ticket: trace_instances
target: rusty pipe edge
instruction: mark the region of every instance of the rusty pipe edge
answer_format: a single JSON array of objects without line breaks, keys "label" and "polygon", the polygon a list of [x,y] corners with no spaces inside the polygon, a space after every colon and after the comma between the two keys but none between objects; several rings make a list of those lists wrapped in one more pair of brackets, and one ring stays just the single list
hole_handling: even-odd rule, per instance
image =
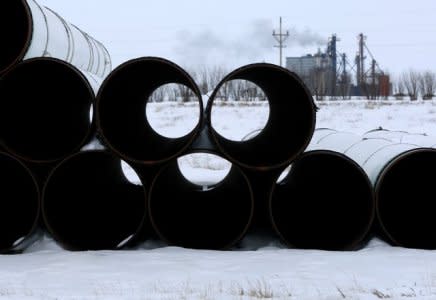
[{"label": "rusty pipe edge", "polygon": [[14,253],[22,251],[34,241],[39,235],[39,226],[40,204],[39,189],[35,179],[30,170],[21,161],[6,153],[0,151],[0,192],[1,196],[0,207],[0,253]]},{"label": "rusty pipe edge", "polygon": [[[161,168],[151,185],[148,200],[149,217],[155,231],[162,240],[169,244],[187,248],[223,250],[229,249],[243,238],[248,230],[253,216],[253,195],[251,187],[245,174],[238,166],[232,165],[230,172],[221,182],[208,186],[204,186],[193,183],[186,179],[179,169],[177,159],[173,159]],[[208,152],[216,155],[216,153]]]},{"label": "rusty pipe edge", "polygon": [[[295,74],[284,68],[272,64],[258,63],[244,66],[231,72],[220,82],[211,95],[206,110],[207,122],[210,129],[210,134],[220,151],[232,162],[245,167],[262,170],[278,168],[290,164],[306,148],[310,141],[315,128],[316,108],[310,92],[301,79]],[[249,80],[260,87],[264,92],[269,102],[270,112],[268,121],[264,129],[255,137],[246,141],[230,141],[213,129],[212,122],[213,105],[220,88],[230,80]]]},{"label": "rusty pipe edge", "polygon": [[290,247],[309,249],[338,250],[354,250],[363,246],[368,237],[375,215],[375,204],[373,190],[371,183],[364,171],[357,163],[341,153],[327,150],[316,150],[306,152],[299,157],[292,165],[289,173],[284,179],[276,184],[270,198],[270,214],[274,228],[283,241]]},{"label": "rusty pipe edge", "polygon": [[[103,143],[120,157],[132,163],[147,164],[155,164],[164,162],[176,157],[188,148],[198,134],[203,122],[203,107],[200,90],[190,75],[179,66],[168,60],[156,57],[143,57],[128,61],[117,68],[106,78],[101,87],[97,97],[97,126]],[[185,85],[192,90],[197,98],[200,109],[200,115],[196,116],[199,120],[196,126],[191,132],[180,138],[167,138],[157,133],[148,122],[145,112],[149,96],[158,88],[168,83],[173,83]]]},{"label": "rusty pipe edge", "polygon": [[436,249],[436,220],[434,213],[436,206],[434,187],[435,182],[433,174],[436,169],[436,149],[432,148],[417,148],[402,153],[389,162],[380,174],[375,186],[377,218],[383,231],[394,245],[411,248],[430,249]]},{"label": "rusty pipe edge", "polygon": [[48,58],[34,58],[23,62],[17,65],[5,74],[2,78],[0,86],[0,144],[9,152],[23,160],[36,163],[50,163],[58,161],[77,151],[87,143],[95,133],[94,118],[90,114],[95,98],[93,88],[85,76],[75,67],[58,59]]},{"label": "rusty pipe edge", "polygon": [[75,26],[67,22],[57,13],[47,8],[40,5],[35,0],[4,0],[0,2],[0,36],[2,36],[2,47],[0,47],[0,75],[21,61],[36,57],[52,57],[60,59],[72,64],[79,68],[92,73],[100,77],[104,77],[111,71],[111,60],[108,51],[103,45]]},{"label": "rusty pipe edge", "polygon": [[71,250],[85,250],[120,249],[131,245],[145,220],[146,216],[146,209],[145,204],[146,192],[143,186],[130,183],[123,174],[121,167],[121,161],[111,153],[103,150],[93,150],[80,152],[69,157],[59,164],[51,173],[43,190],[42,211],[43,219],[50,234],[65,248]]}]

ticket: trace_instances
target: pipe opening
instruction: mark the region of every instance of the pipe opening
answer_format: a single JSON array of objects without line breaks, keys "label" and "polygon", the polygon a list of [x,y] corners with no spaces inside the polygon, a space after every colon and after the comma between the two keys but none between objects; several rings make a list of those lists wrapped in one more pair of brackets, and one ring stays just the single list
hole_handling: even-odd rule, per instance
[{"label": "pipe opening", "polygon": [[[97,100],[97,110],[98,126],[107,145],[119,155],[128,160],[140,163],[155,163],[164,161],[176,156],[188,147],[195,137],[201,122],[203,110],[200,91],[188,73],[178,66],[164,59],[147,57],[134,60],[125,63],[112,72],[102,85]],[[200,110],[200,114],[192,114],[191,118],[196,120],[196,127],[187,134],[178,138],[167,138],[157,133],[150,124],[145,112],[149,97],[155,90],[169,83],[184,85],[194,92]]]},{"label": "pipe opening", "polygon": [[306,153],[294,163],[287,177],[280,183],[276,185],[271,198],[271,215],[275,229],[287,244],[294,247],[306,249],[342,250],[353,249],[362,242],[369,230],[374,216],[374,204],[371,184],[362,169],[355,163],[341,154],[329,151],[312,151]]},{"label": "pipe opening", "polygon": [[49,231],[65,248],[73,250],[85,250],[116,249],[125,245],[134,237],[142,224],[145,214],[145,194],[143,186],[132,184],[125,177],[121,168],[120,160],[109,153],[104,151],[85,151],[72,156],[63,161],[51,174],[44,189],[43,200],[43,217]]},{"label": "pipe opening", "polygon": [[182,174],[179,168],[177,159],[162,168],[151,185],[149,200],[149,211],[153,227],[161,238],[170,244],[188,248],[207,249],[228,249],[243,238],[251,222],[253,211],[253,198],[251,188],[246,177],[238,167],[232,166],[230,173],[219,183],[209,189],[205,189],[201,186],[188,181]]},{"label": "pipe opening", "polygon": [[17,156],[25,160],[37,162],[49,162],[61,159],[80,149],[90,138],[93,128],[90,117],[90,111],[93,104],[94,94],[89,84],[80,72],[70,65],[55,59],[45,58],[28,60],[18,65],[4,76],[1,89],[0,112],[0,128],[1,138],[6,148]]},{"label": "pipe opening", "polygon": [[211,134],[220,150],[231,160],[250,168],[271,168],[283,166],[290,163],[297,155],[303,151],[309,142],[314,130],[315,118],[315,106],[311,94],[300,79],[293,73],[274,65],[262,63],[243,67],[232,72],[223,79],[212,94],[208,106],[208,121],[211,126],[211,118],[214,113],[215,102],[219,97],[218,92],[224,84],[233,80],[247,80],[258,86],[265,94],[269,104],[269,119],[263,130],[255,137],[247,141],[233,141],[222,136],[215,128],[211,127]]},{"label": "pipe opening", "polygon": [[179,169],[185,179],[192,183],[202,187],[205,190],[211,189],[225,179],[231,169],[231,163],[217,155],[205,153],[193,153],[181,157],[177,159]]},{"label": "pipe opening", "polygon": [[245,80],[228,80],[217,90],[211,113],[211,123],[215,131],[220,135],[226,139],[233,141],[249,140],[255,138],[265,127],[268,122],[270,112],[269,103],[264,92],[260,87],[249,81]]},{"label": "pipe opening", "polygon": [[0,35],[2,38],[2,45],[0,48],[0,74],[11,67],[22,59],[27,51],[32,35],[32,20],[30,10],[25,0],[3,0],[0,4]]},{"label": "pipe opening", "polygon": [[431,249],[436,249],[436,222],[435,213],[436,209],[435,192],[434,186],[435,182],[432,175],[436,169],[436,150],[432,149],[420,149],[407,152],[394,160],[380,176],[376,187],[378,216],[382,227],[395,244],[410,248]]},{"label": "pipe opening", "polygon": [[188,134],[193,131],[200,119],[192,116],[200,116],[200,111],[199,104],[196,98],[194,91],[185,85],[172,83],[163,85],[158,88],[150,95],[146,105],[146,119],[154,131],[164,137],[169,138],[179,138]]},{"label": "pipe opening", "polygon": [[39,214],[39,193],[36,182],[31,173],[22,163],[10,156],[4,153],[0,153],[0,212],[0,253],[9,251],[16,247],[28,237],[33,232],[37,225]]}]

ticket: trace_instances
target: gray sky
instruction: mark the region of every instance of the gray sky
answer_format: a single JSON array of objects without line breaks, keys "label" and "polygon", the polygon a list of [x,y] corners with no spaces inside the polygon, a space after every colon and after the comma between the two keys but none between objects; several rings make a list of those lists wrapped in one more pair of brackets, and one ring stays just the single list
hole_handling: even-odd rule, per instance
[{"label": "gray sky", "polygon": [[[275,41],[271,35],[273,29],[278,29],[279,16],[283,16],[283,27],[289,30],[291,35],[284,50],[284,56],[297,56],[316,52],[319,47],[325,49],[327,38],[335,32],[341,40],[338,44],[338,51],[346,53],[352,63],[357,50],[357,35],[362,31],[367,37],[367,45],[382,68],[392,73],[397,74],[412,67],[419,70],[430,69],[436,72],[436,0],[395,1],[379,0],[354,1],[334,0],[327,1],[255,0],[186,1],[155,0],[36,0],[41,4],[51,8],[105,44],[110,52],[115,66],[131,58],[150,55],[167,58],[185,67],[206,64],[212,66],[219,64],[231,69],[244,64],[263,61],[278,63],[278,49],[273,47]],[[359,3],[365,3],[364,7],[359,8]]]}]

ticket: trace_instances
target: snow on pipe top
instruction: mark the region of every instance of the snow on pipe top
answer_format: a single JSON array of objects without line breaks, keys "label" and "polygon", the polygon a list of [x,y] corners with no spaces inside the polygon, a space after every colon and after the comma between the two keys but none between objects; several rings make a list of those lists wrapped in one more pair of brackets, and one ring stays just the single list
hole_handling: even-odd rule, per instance
[{"label": "snow on pipe top", "polygon": [[109,53],[102,43],[96,40],[80,29],[64,20],[60,15],[48,8],[42,6],[33,0],[2,0],[0,3],[0,36],[2,36],[2,43],[6,47],[0,47],[0,75],[22,60],[37,57],[54,57],[68,62],[82,70],[96,75],[100,77],[105,77],[111,70],[111,59]]}]

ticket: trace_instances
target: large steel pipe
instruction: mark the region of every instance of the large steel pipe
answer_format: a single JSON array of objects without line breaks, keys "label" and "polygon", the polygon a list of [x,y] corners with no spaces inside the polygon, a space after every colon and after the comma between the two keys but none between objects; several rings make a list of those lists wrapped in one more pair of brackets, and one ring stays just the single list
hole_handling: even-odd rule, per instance
[{"label": "large steel pipe", "polygon": [[[358,163],[368,175],[375,189],[376,203],[376,210],[378,222],[385,236],[395,245],[413,248],[436,249],[436,238],[434,234],[436,223],[432,213],[436,207],[436,203],[432,200],[434,193],[432,176],[428,176],[436,169],[436,149],[424,147],[414,144],[399,143],[392,137],[396,134],[389,133],[383,138],[381,134],[375,138],[366,138],[357,142],[355,138],[345,138],[344,133],[339,133],[343,138],[335,140],[346,148],[344,153]],[[333,139],[338,134],[330,132],[325,139]]]},{"label": "large steel pipe", "polygon": [[39,201],[39,190],[35,179],[29,169],[19,161],[8,154],[0,152],[0,249],[0,253],[14,252],[22,250],[32,242],[37,231],[38,225],[40,204]]},{"label": "large steel pipe", "polygon": [[[105,144],[122,158],[132,162],[143,164],[153,164],[163,162],[175,157],[188,148],[198,134],[203,117],[203,107],[200,91],[191,76],[179,66],[165,59],[153,57],[145,57],[126,62],[114,70],[103,83],[97,98],[97,124]],[[200,114],[192,117],[199,119],[197,125],[191,132],[180,138],[167,138],[157,133],[152,127],[147,119],[145,112],[149,97],[157,88],[170,83],[181,84],[191,89],[196,96],[200,109]]]},{"label": "large steel pipe", "polygon": [[362,246],[371,228],[375,213],[375,206],[372,186],[367,176],[362,168],[350,158],[338,151],[342,147],[326,147],[321,150],[311,150],[306,152],[293,163],[287,176],[276,184],[271,195],[270,204],[270,209],[273,225],[276,231],[290,247],[332,250],[352,250]]},{"label": "large steel pipe", "polygon": [[118,249],[128,245],[132,242],[143,223],[146,215],[145,198],[145,189],[141,186],[130,183],[125,177],[121,168],[121,161],[107,151],[84,151],[69,157],[56,167],[50,175],[43,191],[42,211],[45,224],[48,230],[58,242],[67,249],[80,250]]},{"label": "large steel pipe", "polygon": [[229,173],[221,182],[210,185],[208,182],[194,183],[186,179],[180,171],[177,160],[172,160],[160,170],[152,184],[149,195],[149,211],[152,224],[156,232],[162,239],[170,244],[190,248],[213,249],[228,249],[242,239],[249,227],[253,213],[253,196],[250,185],[245,175],[237,166],[233,165]]},{"label": "large steel pipe", "polygon": [[20,63],[4,75],[0,83],[0,143],[7,151],[27,161],[41,163],[53,162],[62,159],[78,150],[89,141],[95,131],[91,114],[95,96],[94,92],[97,88],[99,82],[89,75],[85,75],[73,66],[60,60],[51,58],[36,58]]},{"label": "large steel pipe", "polygon": [[436,148],[436,137],[421,133],[411,133],[404,131],[394,131],[382,128],[378,128],[367,132],[362,136],[365,138],[374,138],[387,139],[393,142],[400,143],[412,144],[417,145],[423,147]]},{"label": "large steel pipe", "polygon": [[[277,168],[291,163],[306,147],[309,143],[314,130],[316,109],[313,99],[309,91],[297,75],[285,69],[275,65],[262,63],[242,67],[228,74],[216,87],[210,98],[207,109],[207,120],[210,130],[210,134],[221,152],[231,161],[245,167],[262,170]],[[264,129],[254,138],[244,141],[232,141],[224,137],[214,130],[212,124],[214,101],[222,86],[232,80],[247,80],[259,86],[264,92],[269,102],[270,112],[268,121]]]},{"label": "large steel pipe", "polygon": [[33,0],[2,0],[0,3],[0,35],[2,38],[2,45],[0,48],[0,74],[7,70],[17,63],[24,59],[36,57],[52,57],[60,59],[70,63],[81,69],[97,75],[104,78],[111,70],[111,61],[107,50],[102,44],[75,26],[65,21],[63,18],[53,11],[40,5]]}]

